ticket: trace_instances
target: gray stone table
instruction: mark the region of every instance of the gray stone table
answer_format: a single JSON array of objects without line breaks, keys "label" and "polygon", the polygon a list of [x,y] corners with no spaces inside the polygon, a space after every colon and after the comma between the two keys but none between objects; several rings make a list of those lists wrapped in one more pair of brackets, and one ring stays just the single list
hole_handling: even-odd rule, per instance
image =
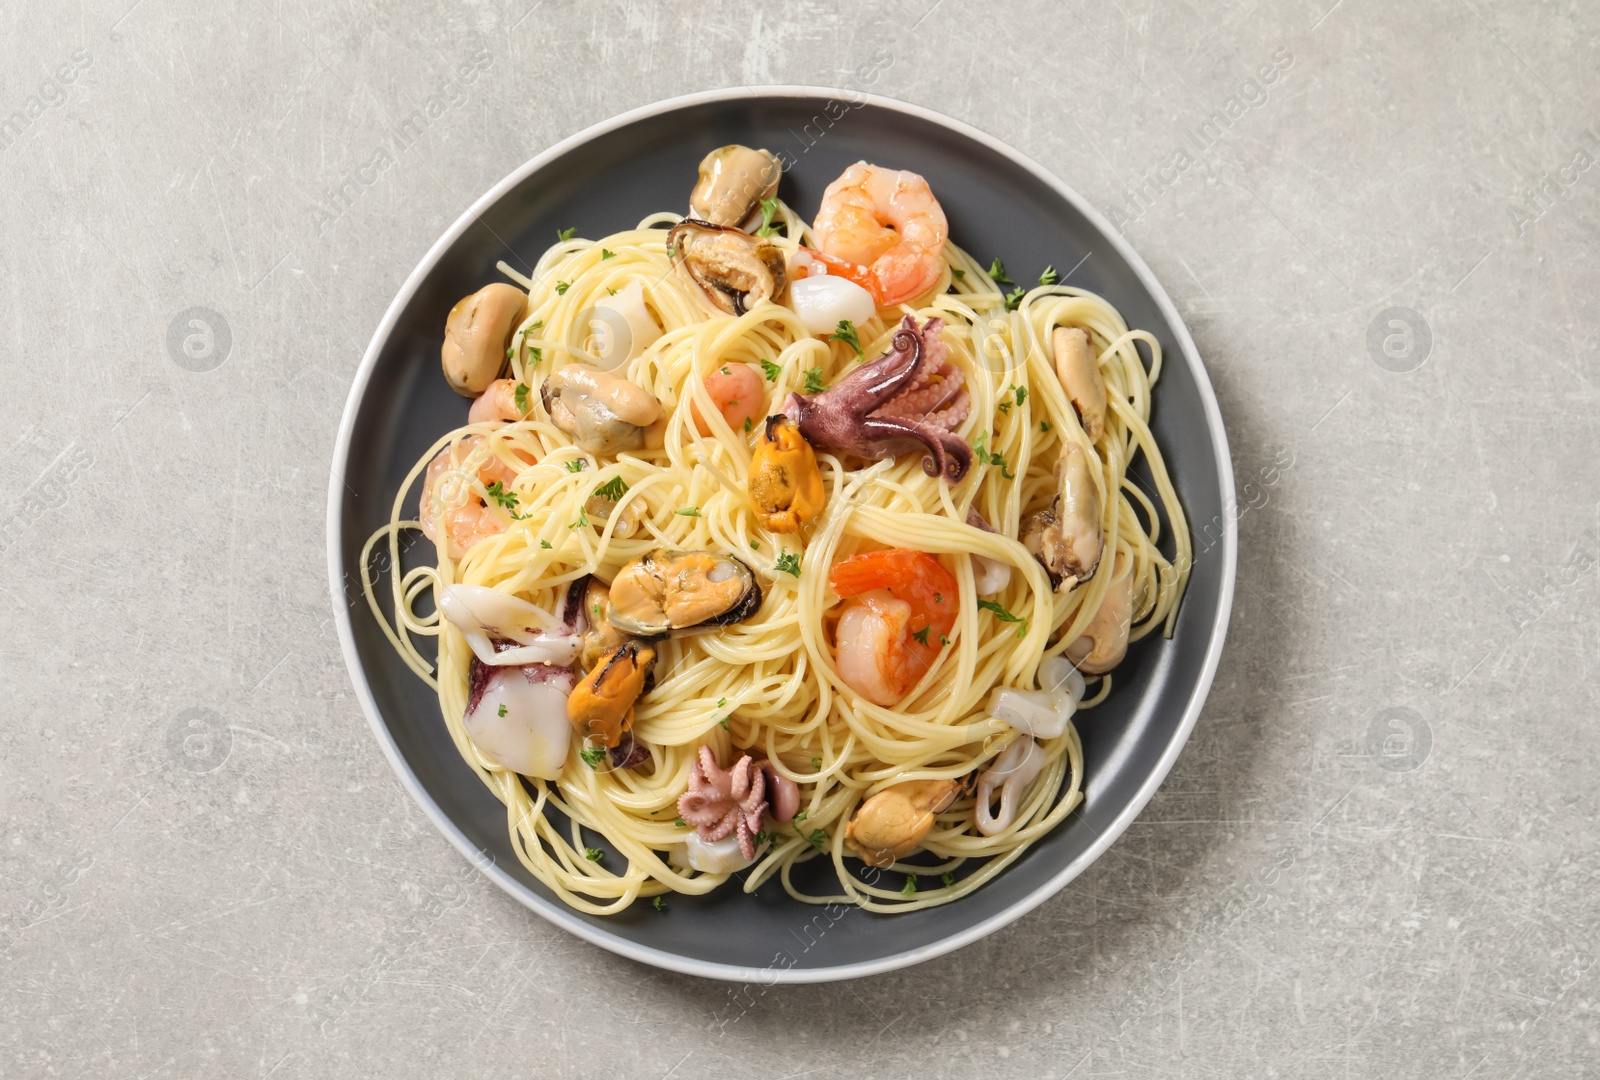
[{"label": "gray stone table", "polygon": [[[1174,1077],[1567,1077],[1600,1075],[1597,806],[1597,343],[1600,302],[1600,7],[1579,2],[1282,0],[884,4],[644,3],[109,0],[28,4],[0,8],[0,702],[0,1075],[7,1077]],[[1023,149],[1115,216],[1188,319],[1218,389],[1241,485],[1239,590],[1226,655],[1195,735],[1161,792],[1110,854],[1042,908],[981,943],[913,970],[843,985],[745,991],[641,968],[565,935],[471,876],[390,774],[353,697],[332,629],[324,556],[324,503],[332,438],[353,370],[381,313],[418,257],[475,196],[542,147],[619,111],[701,88],[778,82],[847,83],[865,66],[876,91],[944,111]],[[212,340],[187,343],[191,307],[210,312]],[[425,116],[397,141],[397,118]]]}]

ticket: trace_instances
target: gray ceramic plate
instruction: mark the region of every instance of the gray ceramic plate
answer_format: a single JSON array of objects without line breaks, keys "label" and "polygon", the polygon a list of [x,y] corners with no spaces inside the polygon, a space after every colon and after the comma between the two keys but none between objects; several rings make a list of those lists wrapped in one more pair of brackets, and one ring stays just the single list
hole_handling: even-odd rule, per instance
[{"label": "gray ceramic plate", "polygon": [[[974,128],[899,101],[814,88],[762,86],[700,94],[637,110],[582,132],[538,155],[482,196],[426,254],[388,310],[354,378],[333,458],[329,510],[329,572],[344,656],[374,732],[403,783],[448,839],[506,892],[545,918],[602,947],[646,963],[701,976],[762,983],[825,981],[894,970],[951,951],[1006,925],[1061,890],[1126,830],[1168,772],[1195,722],[1219,659],[1231,604],[1235,567],[1232,476],[1220,413],[1190,336],[1159,283],[1103,217],[1040,166]],[[916,171],[928,178],[948,215],[952,238],[984,262],[995,256],[1030,278],[1050,263],[1116,305],[1131,325],[1152,331],[1162,343],[1166,364],[1153,401],[1153,428],[1192,524],[1221,538],[1199,553],[1172,640],[1151,637],[1133,647],[1108,703],[1082,718],[1087,800],[1065,823],[984,888],[953,904],[894,917],[798,904],[771,882],[752,896],[729,886],[706,898],[674,897],[664,914],[642,904],[615,918],[595,918],[569,910],[526,873],[509,848],[504,810],[460,760],[438,715],[435,698],[394,654],[360,596],[358,564],[363,541],[384,522],[402,476],[440,433],[465,422],[467,405],[441,378],[438,358],[445,314],[459,297],[499,278],[497,259],[526,269],[567,225],[592,238],[632,226],[648,213],[684,205],[702,155],[729,142],[768,147],[791,163],[780,193],[805,216],[813,214],[824,186],[857,159]],[[832,879],[823,859],[807,865]]]}]

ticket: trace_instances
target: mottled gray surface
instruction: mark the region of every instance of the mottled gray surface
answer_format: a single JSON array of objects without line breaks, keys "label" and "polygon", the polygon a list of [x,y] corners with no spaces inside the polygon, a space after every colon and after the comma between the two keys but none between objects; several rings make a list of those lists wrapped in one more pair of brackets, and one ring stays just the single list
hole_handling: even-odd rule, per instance
[{"label": "mottled gray surface", "polygon": [[[0,125],[0,294],[7,387],[0,406],[0,1073],[7,1077],[870,1076],[1568,1077],[1597,1074],[1596,763],[1596,329],[1600,322],[1600,9],[1572,2],[1310,0],[985,6],[912,0],[871,16],[840,16],[837,5],[484,3],[436,13],[419,4],[109,0],[9,6],[0,14]],[[1100,863],[1044,907],[980,944],[907,972],[839,986],[741,989],[646,970],[556,932],[465,869],[390,775],[352,695],[332,630],[323,553],[328,454],[351,373],[380,314],[419,255],[475,196],[541,147],[619,111],[699,88],[762,82],[848,83],[885,48],[893,60],[864,87],[951,113],[1034,155],[1118,219],[1175,298],[1207,360],[1231,434],[1241,492],[1239,594],[1217,685],[1187,751],[1143,817]],[[195,306],[214,334],[185,344]]]}]

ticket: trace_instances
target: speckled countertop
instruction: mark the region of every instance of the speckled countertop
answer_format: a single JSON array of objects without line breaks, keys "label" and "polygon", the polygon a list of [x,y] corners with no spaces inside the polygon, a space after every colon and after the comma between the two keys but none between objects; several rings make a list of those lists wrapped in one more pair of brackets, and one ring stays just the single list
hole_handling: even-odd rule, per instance
[{"label": "speckled countertop", "polygon": [[[969,5],[913,0],[862,14],[843,4],[481,2],[469,5],[91,0],[0,11],[0,329],[6,377],[0,410],[0,1073],[7,1077],[1031,1077],[1576,1077],[1600,1060],[1596,817],[1597,345],[1600,287],[1600,8],[1481,0]],[[542,147],[617,112],[696,89],[770,81],[850,84],[945,111],[1034,155],[1116,219],[1174,297],[1206,359],[1230,432],[1241,494],[1239,587],[1228,647],[1202,721],[1166,785],[1112,852],[1046,905],[986,941],[913,970],[844,985],[735,988],[647,970],[553,930],[463,867],[390,774],[355,702],[334,637],[326,583],[323,511],[332,438],[353,370],[381,313],[418,257],[475,196]]]}]

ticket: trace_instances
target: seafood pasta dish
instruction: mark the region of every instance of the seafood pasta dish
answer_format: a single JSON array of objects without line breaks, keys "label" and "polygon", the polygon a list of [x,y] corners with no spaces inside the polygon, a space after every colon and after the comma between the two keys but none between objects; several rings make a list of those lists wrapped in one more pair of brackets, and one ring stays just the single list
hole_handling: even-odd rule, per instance
[{"label": "seafood pasta dish", "polygon": [[[1160,628],[1171,635],[1190,564],[1187,524],[1147,423],[1162,362],[1157,340],[1047,266],[1028,273],[978,261],[951,241],[935,185],[890,165],[855,163],[827,187],[810,223],[780,197],[781,163],[765,149],[717,148],[660,203],[674,208],[593,240],[567,227],[525,274],[502,262],[503,282],[462,282],[464,297],[443,319],[442,374],[471,405],[414,466],[361,558],[366,598],[396,650],[434,689],[455,749],[504,806],[511,843],[528,871],[570,906],[600,915],[729,886],[750,892],[772,879],[799,900],[895,912],[950,902],[984,885],[1082,802],[1083,756],[1074,715],[1105,700],[1131,643]],[[828,859],[839,885],[818,896],[799,886],[796,864]],[[379,582],[370,567],[380,552],[394,568],[412,546],[428,558]]]}]

